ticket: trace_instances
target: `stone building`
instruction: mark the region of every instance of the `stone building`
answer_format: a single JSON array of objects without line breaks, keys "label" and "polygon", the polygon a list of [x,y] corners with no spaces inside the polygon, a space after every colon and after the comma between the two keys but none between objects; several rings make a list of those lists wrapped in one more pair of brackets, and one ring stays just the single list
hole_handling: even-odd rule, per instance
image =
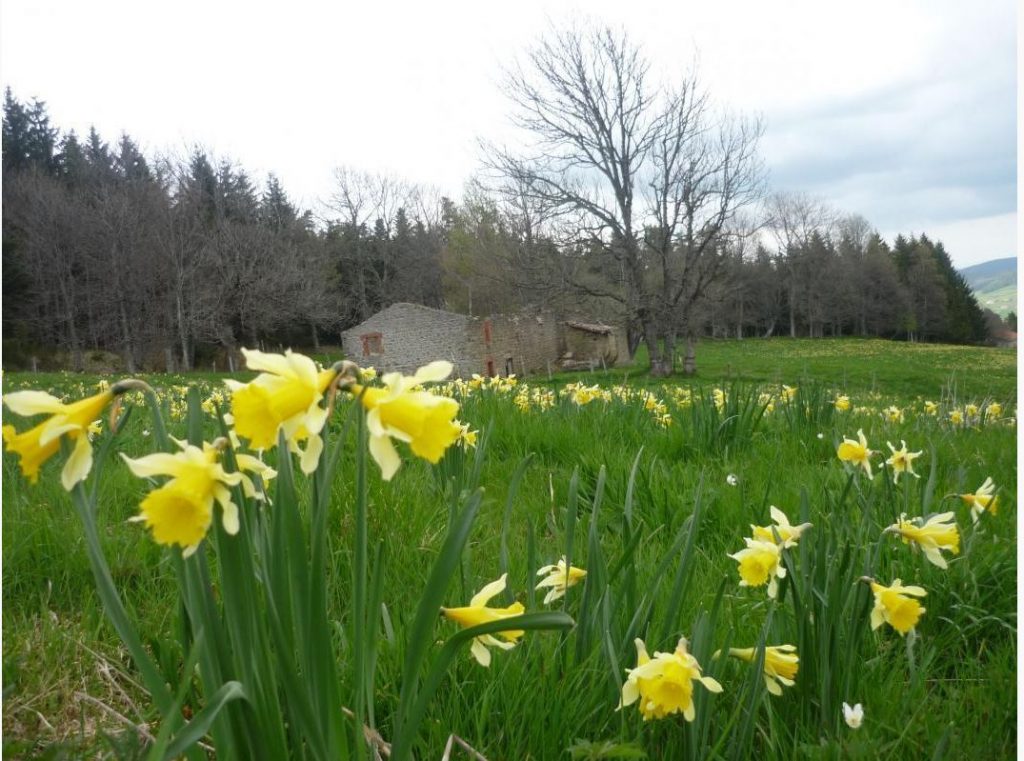
[{"label": "stone building", "polygon": [[395,303],[360,324],[342,333],[342,347],[347,357],[365,366],[371,365],[382,371],[410,372],[432,360],[444,359],[453,363],[456,376],[527,374],[585,367],[613,366],[626,344],[621,333],[607,325],[561,320],[551,313],[539,312],[477,317],[457,314],[410,303]]}]

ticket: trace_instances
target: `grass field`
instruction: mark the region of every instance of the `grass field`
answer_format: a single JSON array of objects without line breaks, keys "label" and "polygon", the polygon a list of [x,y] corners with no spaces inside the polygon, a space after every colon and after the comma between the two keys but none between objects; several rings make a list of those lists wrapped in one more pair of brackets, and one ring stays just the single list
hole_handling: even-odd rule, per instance
[{"label": "grass field", "polygon": [[[460,418],[483,432],[477,449],[451,450],[438,467],[408,456],[393,482],[384,482],[370,462],[368,534],[383,550],[380,638],[371,706],[373,723],[384,738],[391,737],[414,611],[451,521],[452,485],[477,467],[484,500],[444,605],[458,606],[507,569],[509,595],[529,610],[564,609],[577,623],[568,633],[528,631],[513,650],[493,649],[490,668],[478,666],[465,647],[429,706],[416,747],[416,759],[439,759],[452,732],[489,759],[627,758],[996,759],[1016,758],[1016,365],[1013,351],[852,340],[781,340],[701,343],[697,379],[658,381],[628,367],[460,392]],[[13,456],[3,456],[3,714],[4,758],[144,757],[144,744],[129,722],[157,735],[154,710],[96,595],[81,525],[59,480],[60,462],[45,465],[38,486],[26,483]],[[99,535],[115,583],[151,654],[170,677],[181,671],[180,611],[172,551],[155,544],[133,517],[146,488],[111,456],[98,487]],[[695,721],[677,714],[644,722],[635,704],[616,711],[637,635],[654,651],[671,652],[682,635],[721,694],[694,686]],[[338,622],[334,647],[344,675],[348,660],[355,484],[344,472],[333,485],[328,516],[328,620]],[[814,524],[785,555],[787,574],[774,601],[763,587],[741,587],[736,559],[753,525],[768,526],[773,504],[794,522]],[[959,551],[942,570],[885,529],[903,513],[919,516],[953,510],[961,536]],[[872,596],[861,575],[925,587],[925,612],[912,635],[902,636],[887,624],[871,630]],[[794,643],[800,659],[795,684],[769,696],[756,663],[712,655],[719,649],[751,647]],[[196,383],[204,397],[220,384],[218,377],[148,376],[163,398],[171,435],[185,436],[182,385]],[[567,553],[589,576],[551,606],[543,606],[536,570]],[[93,393],[96,377],[6,374],[4,393],[31,387],[74,399]],[[136,409],[119,435],[117,449],[134,457],[153,451],[154,432],[144,411]],[[861,428],[875,451],[873,479],[838,460],[836,447]],[[999,509],[973,522],[967,505],[952,495],[974,492],[990,476],[998,487]],[[897,485],[883,463],[900,440],[922,454]],[[855,731],[842,722],[842,702],[863,704],[864,724]],[[431,635],[438,645],[457,631],[456,625],[439,619]],[[202,693],[193,686],[189,713],[202,707]],[[850,396],[850,410],[835,409],[838,395]],[[4,410],[4,423],[25,424]]]}]

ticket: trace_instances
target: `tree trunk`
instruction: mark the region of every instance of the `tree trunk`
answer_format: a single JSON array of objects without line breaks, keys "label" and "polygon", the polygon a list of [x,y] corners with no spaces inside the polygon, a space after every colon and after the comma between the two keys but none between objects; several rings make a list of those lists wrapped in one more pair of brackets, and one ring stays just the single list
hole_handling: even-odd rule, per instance
[{"label": "tree trunk", "polygon": [[674,373],[675,367],[674,361],[677,335],[677,331],[673,328],[666,331],[664,341],[664,349],[663,360],[665,371],[665,375],[668,376]]},{"label": "tree trunk", "polygon": [[789,306],[790,328],[790,337],[794,339],[797,335],[796,330],[795,303],[795,289],[791,287],[790,291]]},{"label": "tree trunk", "polygon": [[669,373],[671,368],[666,368],[660,340],[660,336],[659,332],[653,323],[645,320],[642,324],[645,343],[648,347],[650,363],[650,372],[652,376],[661,377],[665,376]]},{"label": "tree trunk", "polygon": [[[182,370],[187,372],[190,368],[189,359],[190,358],[188,334],[187,326],[185,324],[181,290],[176,294],[176,315],[177,319],[182,361]],[[172,369],[167,372],[174,372]]]},{"label": "tree trunk", "polygon": [[626,328],[627,350],[629,359],[632,361],[642,340],[642,333],[635,328],[634,324],[630,321]]},{"label": "tree trunk", "polygon": [[688,331],[686,335],[686,352],[683,365],[683,371],[685,375],[691,376],[696,373],[695,345],[692,332]]},{"label": "tree trunk", "polygon": [[134,348],[129,324],[125,308],[123,299],[119,301],[119,309],[122,326],[124,345],[124,353],[126,369],[128,373],[135,374],[135,365]]}]

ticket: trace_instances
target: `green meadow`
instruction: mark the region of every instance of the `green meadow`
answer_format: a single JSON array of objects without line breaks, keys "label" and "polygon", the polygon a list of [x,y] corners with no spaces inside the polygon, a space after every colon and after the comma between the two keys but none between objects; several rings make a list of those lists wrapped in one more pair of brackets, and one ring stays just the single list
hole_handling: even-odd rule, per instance
[{"label": "green meadow", "polygon": [[[367,462],[367,530],[380,580],[379,605],[368,619],[376,632],[375,665],[364,722],[384,741],[394,737],[406,656],[417,633],[415,612],[458,510],[480,487],[480,507],[443,598],[445,607],[463,606],[485,585],[507,572],[508,588],[491,605],[522,603],[527,611],[563,610],[576,624],[566,631],[527,631],[512,650],[492,648],[489,668],[477,664],[466,643],[438,686],[415,735],[414,758],[440,759],[452,734],[487,759],[647,758],[656,759],[1010,759],[1016,757],[1017,504],[1016,356],[1009,350],[852,340],[770,340],[702,342],[696,378],[653,379],[636,367],[522,380],[514,387],[477,388],[457,394],[461,420],[480,432],[476,448],[452,448],[436,467],[401,450],[403,466],[389,483]],[[3,455],[3,735],[5,758],[147,758],[161,730],[159,715],[96,593],[81,522],[60,482],[61,454],[45,465],[34,487],[21,476],[16,456]],[[95,481],[98,537],[116,587],[146,649],[174,689],[182,685],[184,719],[199,714],[209,698],[199,678],[187,673],[175,550],[158,545],[133,517],[149,486],[131,474],[115,452],[137,457],[153,452],[157,435],[141,396],[130,397],[131,410]],[[324,532],[327,611],[343,697],[353,668],[352,616],[357,436],[342,422],[351,403],[343,393],[325,431],[329,444],[340,441],[341,465],[331,484]],[[681,636],[721,694],[693,683],[694,721],[677,714],[644,722],[636,703],[617,710],[626,673],[637,665],[634,639],[642,638],[651,654],[673,651]],[[770,505],[811,526],[784,554],[785,575],[773,600],[763,587],[741,586],[736,559],[752,526],[770,526]],[[924,587],[924,613],[911,635],[871,625],[872,593],[862,576]],[[886,528],[900,519],[953,511],[961,537],[944,570]],[[221,387],[219,375],[143,376],[157,391],[171,436],[186,437],[185,386],[196,385],[203,400]],[[715,651],[794,644],[800,659],[793,685],[769,695],[760,666]],[[34,388],[71,400],[93,394],[100,378],[80,375],[7,373],[3,392]],[[548,607],[536,571],[566,555],[589,575]],[[861,429],[870,445],[873,476],[836,458],[837,446]],[[982,511],[976,523],[960,494],[973,493],[990,476],[997,487],[998,509]],[[894,484],[887,443],[923,453]],[[436,653],[459,628],[440,616],[420,646]],[[295,473],[301,515],[310,511],[301,474],[270,451],[267,462]],[[864,721],[856,730],[843,721],[842,703],[863,705]],[[604,392],[580,405],[570,384],[597,385]],[[218,422],[209,413],[200,433],[208,440],[219,433]],[[318,758],[313,744],[293,752],[296,758]],[[218,558],[207,541],[200,548],[218,570]],[[218,737],[212,728],[197,747],[210,747]],[[27,425],[4,408],[4,424]],[[835,408],[840,394],[850,397],[850,410]],[[105,421],[96,450],[112,436]],[[450,758],[474,757],[457,745]],[[242,756],[219,747],[217,759]],[[550,407],[536,401],[552,390]]]}]

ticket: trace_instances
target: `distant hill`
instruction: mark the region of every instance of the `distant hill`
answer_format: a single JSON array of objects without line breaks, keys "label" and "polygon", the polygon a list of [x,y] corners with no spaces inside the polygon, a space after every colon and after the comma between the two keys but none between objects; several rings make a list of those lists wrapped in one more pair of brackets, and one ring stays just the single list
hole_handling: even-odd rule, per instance
[{"label": "distant hill", "polygon": [[959,270],[974,292],[980,306],[991,310],[1002,316],[1017,309],[1017,257],[1010,257],[985,262]]}]

